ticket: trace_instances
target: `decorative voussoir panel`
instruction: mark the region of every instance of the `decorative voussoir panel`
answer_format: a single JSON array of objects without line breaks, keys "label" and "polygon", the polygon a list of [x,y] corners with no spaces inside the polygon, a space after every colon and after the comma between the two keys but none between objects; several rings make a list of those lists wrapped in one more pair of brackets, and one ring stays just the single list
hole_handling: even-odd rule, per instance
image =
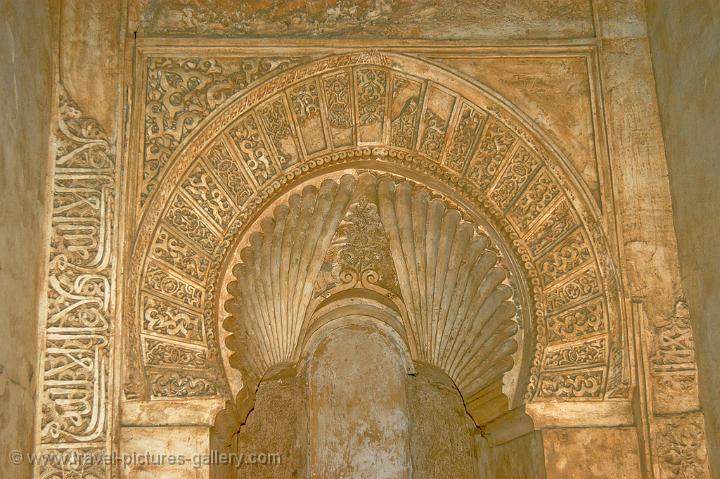
[{"label": "decorative voussoir panel", "polygon": [[[527,390],[524,400],[596,400],[629,396],[627,352],[616,271],[604,227],[578,176],[519,114],[489,92],[418,58],[372,51],[326,57],[290,68],[218,106],[175,148],[144,212],[128,274],[128,288],[144,288],[128,294],[129,334],[139,365],[149,364],[147,340],[190,342],[206,349],[203,373],[185,377],[178,361],[177,377],[149,375],[132,386],[134,397],[157,397],[187,388],[187,395],[224,394],[243,385],[227,383],[222,366],[240,368],[257,381],[269,365],[292,359],[297,332],[311,303],[330,297],[337,288],[358,284],[371,285],[392,301],[400,301],[407,320],[406,338],[419,342],[418,357],[446,368],[478,412],[486,401],[496,401],[509,371],[522,361]],[[282,243],[294,227],[300,240],[311,232],[296,223],[331,204],[329,185],[297,198],[269,222],[265,209],[305,180],[342,169],[392,172],[392,188],[379,181],[372,200],[354,198],[329,217],[318,214],[337,229],[330,234],[319,222],[312,234],[328,234],[316,246],[343,265],[344,276],[330,267],[326,257],[299,256],[312,274],[279,283],[258,273],[263,260],[255,251],[275,251],[284,261]],[[230,325],[232,350],[247,348],[249,360],[229,359],[218,328],[220,300],[230,252],[250,230],[259,232],[238,269],[238,282],[232,292],[240,301]],[[505,243],[515,265],[510,269],[477,230],[470,231],[471,217],[487,219]],[[164,344],[152,357],[154,371],[170,364],[161,358],[190,358],[198,366],[202,362],[188,352]],[[372,240],[374,252],[361,248],[349,251],[356,223],[383,234]],[[533,338],[535,352],[515,352],[515,327]],[[146,296],[166,305],[145,317]],[[240,322],[250,312],[274,326]],[[430,197],[404,184],[433,184]],[[201,319],[200,325],[171,332],[173,325]],[[480,304],[454,292],[463,283]],[[271,297],[281,302],[277,309],[256,309]],[[432,288],[440,292],[430,303],[418,302]],[[476,358],[501,358],[496,370]],[[492,330],[489,342],[474,343],[470,338],[485,337]],[[433,194],[452,200],[441,208]],[[254,291],[240,277],[258,280]],[[214,390],[204,382],[216,380]]]},{"label": "decorative voussoir panel", "polygon": [[340,71],[322,76],[321,80],[326,114],[329,129],[332,140],[332,145],[336,147],[349,146],[354,144],[354,123],[353,119],[355,115],[354,110],[351,93],[351,72],[348,70],[340,70]]},{"label": "decorative voussoir panel", "polygon": [[[528,151],[527,147],[521,146],[515,150],[506,163],[501,169],[496,179],[491,188],[490,196],[497,206],[503,210],[507,210],[513,203],[516,198],[525,188],[541,164],[540,159],[535,155]],[[519,229],[525,229],[520,226]]]},{"label": "decorative voussoir panel", "polygon": [[239,120],[228,132],[238,155],[244,163],[257,187],[264,186],[268,181],[276,176],[279,172],[279,166],[273,156],[271,156],[268,144],[258,127],[258,123],[254,115],[249,114]]},{"label": "decorative voussoir panel", "polygon": [[423,100],[423,109],[418,137],[418,150],[432,159],[438,161],[445,146],[447,138],[450,123],[453,112],[457,103],[457,97],[453,94],[446,91],[438,85],[429,83],[426,88],[426,94]]},{"label": "decorative voussoir panel", "polygon": [[177,304],[166,299],[146,292],[142,297],[142,312],[143,324],[142,331],[147,336],[160,337],[180,341],[193,342],[199,344],[205,344],[205,337],[202,316],[198,311]]},{"label": "decorative voussoir panel", "polygon": [[453,130],[453,134],[447,152],[443,161],[446,166],[460,173],[464,172],[467,163],[469,159],[473,154],[478,137],[484,122],[488,115],[464,102],[458,113],[457,122]]},{"label": "decorative voussoir panel", "polygon": [[606,314],[604,310],[604,301],[600,298],[596,298],[556,314],[547,315],[547,338],[549,343],[561,343],[566,341],[593,335],[600,333],[604,333],[607,329],[606,324]]},{"label": "decorative voussoir panel", "polygon": [[601,369],[585,371],[570,371],[562,373],[547,372],[540,375],[540,380],[537,394],[538,398],[547,399],[598,399],[602,398],[605,380],[604,379],[605,371]]},{"label": "decorative voussoir panel", "polygon": [[570,345],[564,345],[558,348],[547,348],[544,363],[544,369],[548,370],[561,369],[571,367],[582,367],[594,365],[602,365],[606,363],[607,346],[605,345],[606,339],[602,337],[598,339],[593,339],[579,343]]},{"label": "decorative voussoir panel", "polygon": [[145,203],[155,188],[173,154],[183,140],[196,129],[203,119],[235,93],[242,91],[256,83],[286,69],[299,60],[292,58],[249,57],[245,58],[196,58],[148,57],[145,62],[144,128],[143,178],[141,193],[141,203]]},{"label": "decorative voussoir panel", "polygon": [[298,127],[305,155],[310,155],[327,150],[329,145],[325,133],[325,129],[328,122],[326,113],[324,115],[321,106],[321,90],[318,79],[313,79],[290,90],[286,93],[289,100],[295,121]]},{"label": "decorative voussoir panel", "polygon": [[391,131],[389,143],[394,146],[403,148],[412,149],[417,139],[418,122],[420,117],[423,83],[414,78],[400,75],[393,73],[392,80],[392,94],[390,106],[390,125]]},{"label": "decorative voussoir panel", "polygon": [[283,170],[297,163],[300,157],[300,152],[297,140],[297,135],[290,123],[288,107],[285,101],[282,97],[276,97],[259,108],[259,115],[264,131],[267,138],[281,169]]},{"label": "decorative voussoir panel", "polygon": [[386,69],[373,66],[360,66],[354,68],[356,117],[358,144],[378,144],[382,142],[385,125],[385,119],[387,115],[390,82],[389,73]]},{"label": "decorative voussoir panel", "polygon": [[194,280],[203,283],[207,278],[210,260],[208,256],[203,252],[190,245],[190,242],[184,239],[181,234],[174,232],[172,228],[168,225],[162,225],[158,230],[155,240],[152,247],[151,256],[161,261],[176,271],[189,276]]},{"label": "decorative voussoir panel", "polygon": [[524,236],[524,240],[527,244],[533,257],[538,257],[551,246],[555,244],[576,228],[580,223],[566,199],[558,204],[542,219],[534,227],[529,229]]},{"label": "decorative voussoir panel", "polygon": [[484,189],[488,188],[498,173],[505,159],[515,144],[517,139],[516,135],[506,126],[501,122],[494,119],[490,119],[487,124],[479,141],[476,153],[469,166],[466,177],[476,183],[480,188]]},{"label": "decorative voussoir panel", "polygon": [[209,170],[214,173],[229,195],[233,203],[239,208],[243,206],[250,198],[254,193],[251,180],[250,172],[246,171],[241,161],[235,156],[231,154],[231,149],[227,142],[220,140],[207,149],[204,155],[204,160]]}]

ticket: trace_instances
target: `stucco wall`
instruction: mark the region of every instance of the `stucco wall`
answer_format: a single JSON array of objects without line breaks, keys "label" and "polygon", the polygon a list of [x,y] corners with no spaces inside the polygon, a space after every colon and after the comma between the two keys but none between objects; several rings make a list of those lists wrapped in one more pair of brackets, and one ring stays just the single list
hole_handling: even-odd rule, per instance
[{"label": "stucco wall", "polygon": [[234,439],[230,449],[240,454],[266,453],[279,454],[279,464],[243,464],[238,467],[214,468],[215,478],[373,477],[477,478],[475,447],[473,443],[474,423],[466,411],[457,388],[443,371],[423,363],[413,363],[414,374],[408,374],[407,352],[402,352],[386,332],[360,320],[339,326],[331,324],[312,348],[300,370],[290,367],[275,370],[259,384],[254,408]]},{"label": "stucco wall", "polygon": [[0,328],[2,335],[0,342],[0,460],[0,477],[30,477],[30,468],[26,459],[22,465],[14,465],[9,460],[10,451],[16,450],[26,453],[32,451],[32,442],[37,354],[38,311],[43,282],[42,268],[46,262],[37,260],[45,257],[48,159],[48,138],[50,117],[51,75],[51,24],[47,1],[3,0],[0,4],[0,93],[4,101],[0,111],[0,191],[2,195],[0,210]]},{"label": "stucco wall", "polygon": [[705,410],[710,460],[715,475],[720,475],[720,402],[717,397],[720,386],[720,307],[720,249],[716,246],[720,233],[720,203],[718,195],[720,188],[720,136],[717,131],[720,120],[720,86],[717,81],[720,76],[720,3],[714,0],[647,0],[648,25],[668,166],[683,283],[694,322],[699,372],[701,401]]}]

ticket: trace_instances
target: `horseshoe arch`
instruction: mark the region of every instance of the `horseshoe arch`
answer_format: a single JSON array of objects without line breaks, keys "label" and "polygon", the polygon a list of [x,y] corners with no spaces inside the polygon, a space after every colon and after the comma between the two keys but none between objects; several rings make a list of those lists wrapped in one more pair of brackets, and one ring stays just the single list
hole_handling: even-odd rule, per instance
[{"label": "horseshoe arch", "polygon": [[[242,290],[231,286],[235,300],[226,332],[221,325],[233,269],[257,280],[246,268],[272,248],[273,233],[290,213],[308,217],[320,200],[345,190],[346,201],[333,209],[319,245],[328,245],[354,204],[373,204],[384,233],[397,284],[390,306],[398,313],[415,359],[437,364],[456,382],[477,425],[485,424],[509,409],[523,405],[569,401],[599,403],[628,397],[630,384],[615,269],[600,218],[580,178],[545,137],[516,108],[487,89],[418,58],[391,53],[363,52],[320,59],[292,68],[231,99],[211,115],[179,146],[141,212],[126,275],[126,400],[202,397],[234,397],[245,409],[252,387],[273,364],[293,360],[315,306],[324,306],[310,295],[293,303],[292,316],[282,307],[271,316],[298,334],[240,343],[242,312],[237,305]],[[501,308],[498,348],[488,381],[458,371],[480,371],[470,355],[453,369],[432,346],[447,340],[442,332],[430,335],[421,331],[459,331],[445,324],[455,296],[448,293],[447,307],[427,308],[427,296],[407,266],[417,263],[401,245],[407,236],[444,238],[451,231],[476,249],[472,262],[491,250],[505,275],[494,286],[506,286],[496,307]],[[322,266],[323,246],[308,264],[308,284],[315,285]],[[503,390],[505,404],[489,414],[479,413]],[[443,260],[448,264],[465,264],[457,249],[449,248]],[[253,350],[264,361],[251,367],[241,350]],[[255,314],[269,314],[273,300],[260,305],[255,294]],[[423,222],[400,216],[397,212],[423,212]],[[445,280],[425,275],[425,291]],[[479,316],[471,315],[459,324],[471,327]]]}]

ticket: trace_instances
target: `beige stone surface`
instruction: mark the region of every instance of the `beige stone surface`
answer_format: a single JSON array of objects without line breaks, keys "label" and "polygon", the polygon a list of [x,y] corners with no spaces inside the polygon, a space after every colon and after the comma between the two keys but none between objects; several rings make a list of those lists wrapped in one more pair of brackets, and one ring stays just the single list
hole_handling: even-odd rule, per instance
[{"label": "beige stone surface", "polygon": [[712,471],[720,475],[720,402],[717,397],[720,390],[720,350],[716,347],[720,340],[720,330],[717,319],[720,312],[720,280],[719,271],[720,257],[713,244],[720,235],[720,203],[717,199],[720,188],[720,164],[717,160],[720,142],[715,132],[719,121],[720,91],[715,80],[720,74],[720,7],[714,1],[647,1],[648,30],[666,153],[682,280],[691,315],[696,341],[701,402],[707,427],[708,450]]},{"label": "beige stone surface", "polygon": [[684,422],[687,436],[696,449],[703,449],[704,431],[698,429],[693,420],[699,407],[697,383],[697,366],[694,360],[696,350],[690,322],[690,313],[681,282],[672,207],[649,48],[644,18],[644,5],[641,1],[622,4],[614,2],[599,2],[599,13],[603,19],[601,59],[605,108],[608,119],[608,145],[617,179],[618,200],[623,207],[618,216],[623,225],[623,253],[627,264],[626,273],[628,293],[632,299],[632,320],[638,348],[638,390],[641,412],[639,432],[643,446],[645,474],[660,476],[669,470],[705,477],[709,475],[705,459],[686,458],[678,460],[677,447],[668,447],[667,443],[678,443],[678,437],[659,425],[669,420],[679,425]]},{"label": "beige stone surface", "polygon": [[[45,452],[208,453],[211,448],[238,453],[282,453],[279,466],[201,467],[162,465],[37,467],[37,476],[214,477],[379,476],[477,477],[709,477],[703,407],[710,407],[708,440],[716,442],[708,370],[711,333],[697,342],[712,298],[691,270],[700,236],[684,231],[690,208],[672,166],[683,154],[703,155],[680,142],[663,144],[660,113],[668,136],[680,138],[673,122],[701,115],[657,105],[643,1],[575,0],[496,2],[246,2],[191,0],[131,0],[121,5],[105,1],[63,2],[52,18],[57,25],[59,77],[31,80],[29,65],[49,65],[50,26],[33,52],[13,22],[32,24],[40,10],[9,8],[4,30],[12,67],[5,83],[16,108],[7,110],[13,138],[3,145],[3,176],[13,191],[29,187],[10,202],[8,223],[23,225],[7,244],[13,277],[34,253],[42,270],[19,288],[8,287],[8,305],[23,297],[18,313],[41,321],[34,442]],[[21,98],[40,106],[57,79],[49,127],[55,146],[49,254],[25,250],[44,217],[41,161],[45,137],[28,149],[16,139],[46,124],[40,108],[21,108]],[[0,395],[30,408],[33,329],[6,328],[22,347],[0,357]],[[13,423],[0,414],[11,440],[29,420]],[[38,302],[31,292],[41,284],[46,290]],[[16,213],[25,208],[34,214],[19,221]]]},{"label": "beige stone surface", "polygon": [[413,477],[437,477],[472,478],[478,477],[477,462],[477,455],[474,443],[475,424],[467,414],[462,399],[454,385],[443,371],[418,362],[416,366],[416,374],[408,377],[407,383],[410,423],[409,432]]},{"label": "beige stone surface", "polygon": [[476,437],[479,473],[479,478],[527,478],[546,479],[545,456],[543,446],[543,435],[539,432],[533,432],[517,437],[510,441],[492,446],[479,433]]},{"label": "beige stone surface", "polygon": [[151,426],[149,427],[129,427],[123,428],[119,439],[119,447],[121,463],[117,469],[121,478],[162,479],[206,479],[210,477],[207,464],[203,468],[203,462],[210,459],[210,443],[209,428],[201,426],[187,426],[161,427]]},{"label": "beige stone surface", "polygon": [[641,478],[640,456],[635,428],[577,428],[575,429],[549,429],[542,432],[542,442],[545,449],[545,462],[548,479],[568,479],[581,477],[585,479],[616,478],[630,479]]},{"label": "beige stone surface", "polygon": [[138,426],[153,425],[160,426],[191,425],[212,425],[218,413],[226,407],[226,401],[220,398],[211,399],[165,401],[161,402],[128,402],[122,405],[121,414],[121,424],[129,426]]},{"label": "beige stone surface", "polygon": [[355,324],[329,325],[332,330],[327,332],[309,355],[307,366],[309,425],[308,423],[309,476],[313,478],[334,477],[383,478],[410,478],[412,470],[410,452],[410,423],[403,354],[388,337],[370,323],[368,318]]},{"label": "beige stone surface", "polygon": [[597,100],[594,96],[593,56],[591,51],[575,51],[568,49],[565,53],[540,49],[524,56],[499,55],[497,49],[486,52],[486,58],[437,58],[440,62],[447,64],[488,86],[518,107],[543,129],[560,148],[587,185],[596,200],[600,203],[601,194],[599,177],[601,165],[597,157],[598,153],[602,154],[602,137],[599,131],[602,127],[594,116]]},{"label": "beige stone surface", "polygon": [[57,2],[60,6],[60,42],[62,46],[59,52],[61,69],[59,80],[83,109],[86,115],[97,120],[114,142],[119,123],[122,119],[117,114],[121,91],[118,87],[123,64],[123,41],[122,28],[125,15],[116,0],[94,0],[90,1]]},{"label": "beige stone surface", "polygon": [[308,462],[309,444],[308,427],[308,396],[303,379],[292,374],[284,374],[276,379],[269,379],[262,382],[257,392],[256,407],[240,430],[231,448],[232,452],[246,454],[270,454],[279,455],[277,464],[244,464],[236,468],[227,468],[228,477],[287,478],[308,477],[309,466]]},{"label": "beige stone surface", "polygon": [[554,38],[590,36],[593,31],[592,8],[590,0],[556,0],[549,2],[534,0],[518,0],[514,2],[431,1],[391,0],[345,2],[341,1],[273,2],[268,1],[248,2],[240,7],[231,0],[213,2],[206,0],[181,1],[177,0],[138,0],[133,17],[142,33],[152,35],[245,35],[259,37],[285,37],[434,38],[438,39],[491,38]]},{"label": "beige stone surface", "polygon": [[[53,74],[55,63],[51,53],[53,46],[53,26],[48,5],[44,2],[9,1],[0,5],[0,91],[4,101],[0,114],[0,190],[3,196],[0,208],[0,324],[3,334],[0,344],[0,477],[31,477],[31,467],[26,457],[33,449],[33,428],[35,423],[39,318],[43,309],[42,294],[46,281],[47,235],[48,225],[47,212],[49,207],[50,139]],[[22,464],[16,465],[10,461],[10,451],[19,451],[23,456]]]},{"label": "beige stone surface", "polygon": [[410,473],[415,477],[477,477],[473,437],[474,425],[464,408],[456,387],[443,371],[418,363],[412,375],[408,375],[406,354],[398,350],[398,342],[387,335],[395,334],[373,324],[377,320],[361,317],[341,317],[328,324],[317,333],[320,337],[311,345],[300,371],[293,368],[275,372],[259,384],[255,406],[230,448],[233,452],[249,454],[265,453],[281,455],[278,464],[248,464],[218,472],[218,477],[318,477],[409,477]]}]

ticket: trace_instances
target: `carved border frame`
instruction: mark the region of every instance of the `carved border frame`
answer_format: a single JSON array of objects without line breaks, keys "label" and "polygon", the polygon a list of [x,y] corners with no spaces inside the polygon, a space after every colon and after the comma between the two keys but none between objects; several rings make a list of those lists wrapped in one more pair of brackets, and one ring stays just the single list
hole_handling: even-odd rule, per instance
[{"label": "carved border frame", "polygon": [[[216,126],[207,126],[198,130],[208,129],[214,130],[223,125],[229,124],[232,119],[238,116],[238,112],[251,105],[272,94],[276,85],[284,87],[288,83],[292,83],[293,79],[304,78],[299,72],[304,71],[302,66],[289,71],[288,73],[267,81],[260,91],[260,95],[250,92],[250,97],[246,95],[238,98],[239,99],[231,103],[231,107],[224,109],[216,114],[211,115],[207,121],[206,125],[212,124]],[[515,133],[517,134],[530,144],[535,146],[533,151],[545,158],[545,149],[537,144],[535,138],[524,133],[524,130],[514,127]],[[194,157],[204,146],[198,148],[193,146],[191,150],[181,149],[178,157],[174,162],[175,165],[187,162],[184,158],[189,159]],[[382,64],[388,60],[382,60],[382,55],[372,52],[368,53],[360,54],[359,58],[361,63],[370,59],[378,58],[380,60],[374,60],[369,63]],[[555,177],[566,177],[567,167],[553,166],[549,166],[549,168],[559,168],[555,170]],[[177,179],[160,185],[161,197],[169,193],[164,184],[176,184],[180,177],[176,177]],[[596,241],[604,235],[601,232],[602,228],[596,228],[589,231],[595,237]],[[156,210],[145,220],[149,219],[150,223],[154,223],[159,216],[160,211]],[[583,213],[583,222],[587,222],[590,218],[599,216],[597,212],[593,213]],[[616,280],[609,290],[619,293],[619,282]],[[132,266],[130,270],[131,277],[136,275],[138,271],[137,266]],[[599,258],[612,258],[612,255],[608,256],[609,251],[605,245],[606,255],[598,255]],[[621,325],[616,333],[624,338],[624,329]],[[504,122],[514,125],[515,120],[508,118],[503,118]],[[615,268],[604,265],[603,270],[608,271],[615,271]],[[502,110],[495,109],[493,113],[497,115],[503,116]],[[140,243],[144,243],[146,240],[141,239],[145,233],[141,229]],[[571,200],[577,203],[579,199],[571,197]],[[573,188],[566,188],[565,191],[572,191]],[[601,244],[605,244],[605,240],[601,240]],[[178,170],[174,165],[175,171],[180,171],[183,169]],[[573,178],[572,173],[568,178]],[[581,186],[579,191],[584,191]],[[619,317],[622,317],[622,313],[619,313]],[[504,103],[505,108],[509,107]],[[623,381],[627,386],[628,382]],[[319,65],[323,65],[322,60]],[[627,369],[627,364],[623,368]],[[623,349],[617,349],[618,352]],[[144,213],[146,216],[149,212]],[[477,88],[476,84],[473,88]],[[133,264],[137,265],[137,261]],[[607,277],[607,273],[603,276]],[[557,155],[556,151],[552,150]]]}]

